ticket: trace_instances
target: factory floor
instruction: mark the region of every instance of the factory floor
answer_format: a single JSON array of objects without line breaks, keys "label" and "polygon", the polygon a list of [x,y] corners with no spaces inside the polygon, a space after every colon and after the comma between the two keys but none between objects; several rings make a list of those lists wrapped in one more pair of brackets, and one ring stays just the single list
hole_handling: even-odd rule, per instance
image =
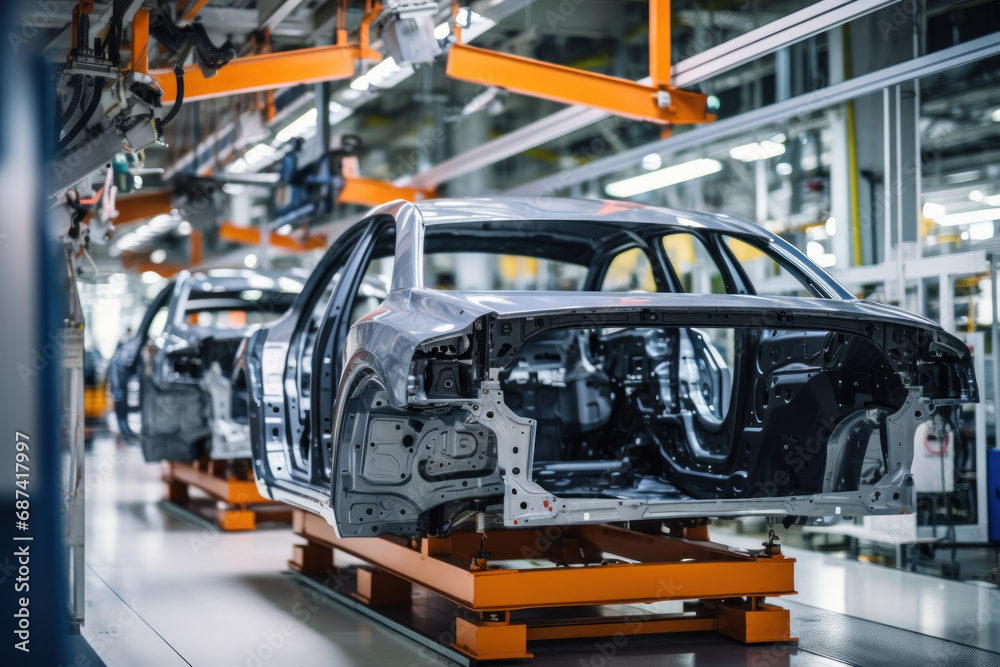
[{"label": "factory floor", "polygon": [[[401,665],[406,667],[453,664],[399,633],[321,595],[286,571],[293,544],[301,542],[287,527],[224,534],[164,506],[160,466],[144,464],[139,448],[120,446],[111,435],[98,435],[89,449],[87,463],[86,623],[82,634],[107,666],[188,665],[215,667],[301,665]],[[598,640],[540,646],[533,664],[546,665],[843,665],[1000,665],[1000,590],[840,559],[813,552],[786,548],[786,554],[796,558],[796,594],[777,601],[791,610],[792,634],[801,638],[798,646],[744,646],[714,633],[694,633],[614,643]],[[716,535],[716,539],[735,546],[758,546],[751,537]]]}]

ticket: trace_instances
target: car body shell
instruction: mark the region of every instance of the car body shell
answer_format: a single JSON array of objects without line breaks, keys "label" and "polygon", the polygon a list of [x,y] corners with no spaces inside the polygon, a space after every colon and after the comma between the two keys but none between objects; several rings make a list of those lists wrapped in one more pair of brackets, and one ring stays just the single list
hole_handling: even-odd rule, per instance
[{"label": "car body shell", "polygon": [[[747,515],[802,517],[898,513],[913,510],[915,497],[909,472],[915,428],[957,404],[979,401],[968,348],[933,322],[891,306],[857,299],[789,243],[751,223],[727,216],[676,211],[621,202],[538,198],[486,198],[387,204],[374,210],[332,247],[289,312],[273,326],[254,334],[245,349],[254,469],[262,494],[321,514],[344,536],[442,533],[478,515],[481,524],[514,527]],[[745,349],[780,351],[784,365],[765,372],[762,361],[739,363],[739,388],[730,392],[723,369],[715,368],[717,407],[745,410],[759,422],[752,426],[713,417],[692,390],[684,399],[696,408],[650,415],[662,433],[640,434],[647,452],[658,444],[664,466],[627,489],[614,486],[630,459],[539,462],[540,421],[511,409],[504,397],[518,391],[511,369],[522,349],[564,339],[569,348],[586,347],[585,337],[602,349],[625,345],[677,345],[709,369],[721,363],[702,329],[732,329]],[[587,224],[637,241],[680,230],[708,235],[729,235],[756,245],[795,274],[813,297],[766,297],[732,285],[728,294],[474,291],[440,291],[424,286],[424,258],[429,244],[488,248],[523,233],[524,243],[548,243],[556,254],[563,228],[570,244],[575,225]],[[379,307],[354,323],[343,316],[386,227],[395,231],[390,291]],[[819,377],[843,377],[845,363],[873,372],[893,389],[856,391],[833,407],[819,405],[832,396]],[[810,482],[798,485],[782,481],[795,466],[793,452],[816,441],[815,451],[807,451]],[[780,421],[805,405],[804,424],[788,430],[799,442],[781,459]],[[759,399],[789,379],[786,412]],[[668,429],[679,435],[683,456],[671,456],[659,436]],[[742,281],[732,257],[719,250],[729,284]],[[704,443],[725,440],[727,428],[731,437],[722,454],[709,452]],[[539,482],[535,475],[554,475],[569,494]],[[303,380],[301,347],[310,347],[308,381]],[[452,391],[428,385],[440,377],[455,378]],[[565,479],[589,475],[598,483],[573,487]],[[511,231],[502,238],[493,226],[502,221]],[[734,447],[745,443],[748,455],[741,461]],[[618,383],[609,396],[634,390]],[[566,358],[547,372],[565,371]],[[656,382],[644,371],[645,391]],[[306,321],[314,321],[315,333],[305,333]],[[477,455],[467,461],[459,446]],[[756,390],[756,406],[746,395]],[[862,368],[871,359],[878,368]]]},{"label": "car body shell", "polygon": [[[291,273],[225,269],[211,271],[181,272],[154,298],[135,334],[120,343],[109,365],[109,374],[119,431],[126,439],[140,444],[147,461],[193,461],[204,455],[217,459],[246,459],[251,455],[245,408],[243,376],[234,365],[239,347],[257,325],[227,329],[199,326],[184,319],[193,292],[203,295],[217,292],[234,295],[246,290],[274,289],[281,281],[295,293],[304,281],[305,273],[297,270]],[[161,332],[150,331],[157,313],[166,318]]]}]

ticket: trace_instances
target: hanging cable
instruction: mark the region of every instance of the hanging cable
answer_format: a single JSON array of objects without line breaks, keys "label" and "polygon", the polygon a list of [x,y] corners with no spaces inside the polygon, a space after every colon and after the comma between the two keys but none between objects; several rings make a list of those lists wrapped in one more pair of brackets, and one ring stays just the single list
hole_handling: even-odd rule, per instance
[{"label": "hanging cable", "polygon": [[179,65],[175,65],[174,70],[176,85],[176,99],[171,109],[168,113],[162,120],[160,124],[161,128],[167,125],[176,115],[179,111],[183,102],[184,92],[184,69]]},{"label": "hanging cable", "polygon": [[65,109],[64,108],[57,116],[56,137],[60,135],[72,116],[78,108],[82,98],[83,90],[81,75],[74,75],[70,80],[69,85],[73,90],[71,98]]},{"label": "hanging cable", "polygon": [[87,108],[74,125],[63,138],[58,141],[56,145],[56,153],[60,153],[67,148],[70,144],[88,124],[94,115],[101,99],[106,79],[97,76],[94,81],[94,91]]}]

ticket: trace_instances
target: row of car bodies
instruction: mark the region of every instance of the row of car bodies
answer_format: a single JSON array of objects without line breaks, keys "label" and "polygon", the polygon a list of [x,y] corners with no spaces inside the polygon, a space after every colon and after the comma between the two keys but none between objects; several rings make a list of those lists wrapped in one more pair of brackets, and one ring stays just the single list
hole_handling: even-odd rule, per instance
[{"label": "row of car bodies", "polygon": [[[730,217],[595,200],[487,198],[390,203],[373,210],[334,243],[281,318],[253,332],[229,366],[246,379],[232,381],[231,406],[245,381],[253,469],[262,494],[323,515],[344,536],[444,534],[471,521],[488,528],[749,515],[798,517],[898,513],[912,510],[915,498],[910,470],[915,429],[926,421],[948,419],[956,405],[979,400],[969,349],[933,322],[887,305],[857,299],[794,247],[756,225]],[[156,360],[133,362],[131,374],[149,379],[170,410],[196,398],[164,383],[181,351],[191,349],[191,333],[184,329],[162,341]],[[142,435],[147,456],[199,454],[189,443],[216,430],[201,418],[147,429],[144,404]]]}]

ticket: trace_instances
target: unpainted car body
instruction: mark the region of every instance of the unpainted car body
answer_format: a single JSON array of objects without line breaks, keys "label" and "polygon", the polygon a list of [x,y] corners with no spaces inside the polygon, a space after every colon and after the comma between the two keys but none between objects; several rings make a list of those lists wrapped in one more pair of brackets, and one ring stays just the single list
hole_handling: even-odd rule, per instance
[{"label": "unpainted car body", "polygon": [[[390,203],[374,210],[332,246],[287,314],[272,326],[253,335],[244,350],[255,476],[263,494],[324,515],[342,536],[443,534],[474,519],[489,528],[750,515],[802,517],[899,513],[913,510],[915,498],[910,470],[915,428],[978,396],[969,349],[935,323],[894,307],[857,299],[795,248],[754,224],[726,216],[690,213],[612,201],[496,198]],[[540,265],[584,267],[577,291],[444,290],[427,287],[425,265],[445,254],[523,255]],[[649,263],[650,292],[600,292],[623,254]],[[762,295],[737,253],[765,260],[758,266],[777,267],[798,296]],[[386,299],[361,319],[362,285],[376,264],[392,259],[391,284]],[[670,253],[680,242],[718,270],[707,287],[696,292],[688,259]]]},{"label": "unpainted car body", "polygon": [[234,366],[239,346],[248,334],[285,312],[305,283],[306,273],[299,270],[288,272],[219,269],[202,272],[181,272],[154,298],[135,334],[120,344],[108,367],[119,430],[126,439],[140,442],[146,461],[193,461],[205,454],[214,459],[250,458],[244,375]]}]

